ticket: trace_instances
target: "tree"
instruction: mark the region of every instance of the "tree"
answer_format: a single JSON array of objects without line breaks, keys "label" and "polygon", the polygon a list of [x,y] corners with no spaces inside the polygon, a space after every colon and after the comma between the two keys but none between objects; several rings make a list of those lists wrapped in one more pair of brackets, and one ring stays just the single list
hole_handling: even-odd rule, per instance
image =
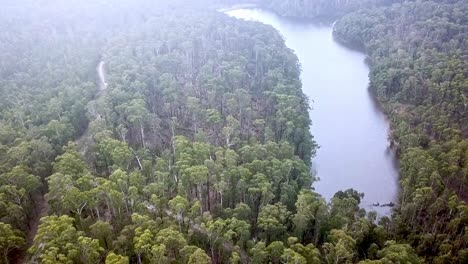
[{"label": "tree", "polygon": [[155,238],[154,242],[159,245],[164,245],[168,253],[168,256],[174,260],[180,258],[180,252],[187,244],[187,242],[182,233],[172,228],[164,228],[166,229],[161,229],[157,234]]},{"label": "tree", "polygon": [[23,166],[15,166],[9,171],[3,174],[0,174],[0,209],[5,210],[0,213],[0,220],[11,225],[15,229],[27,230],[27,225],[26,221],[28,217],[32,215],[33,199],[33,195],[41,185],[41,183],[38,177],[28,173],[27,168]]},{"label": "tree", "polygon": [[211,259],[202,249],[198,249],[191,255],[190,256],[188,262],[188,264],[209,264],[211,263]]},{"label": "tree", "polygon": [[258,219],[258,226],[262,232],[264,238],[266,239],[267,243],[278,239],[279,241],[283,237],[287,227],[290,216],[290,213],[285,206],[280,203],[276,203],[278,204],[264,206],[261,210]]},{"label": "tree", "polygon": [[250,207],[247,204],[243,203],[238,203],[234,209],[233,210],[233,218],[239,219],[240,220],[244,220],[246,221],[250,219],[251,211]]},{"label": "tree", "polygon": [[89,192],[83,192],[78,189],[79,188],[73,187],[72,186],[65,194],[63,198],[63,205],[64,209],[68,209],[69,210],[80,217],[81,218],[83,212],[88,204],[90,200],[89,196]]},{"label": "tree", "polygon": [[416,264],[423,263],[420,258],[419,258],[411,247],[407,244],[398,244],[394,241],[390,240],[385,243],[385,247],[381,250],[378,251],[377,255],[383,263],[403,263]]},{"label": "tree", "polygon": [[260,264],[265,263],[265,262],[268,258],[268,251],[267,253],[265,242],[261,241],[257,243],[254,246],[250,251],[250,255],[252,256],[251,260],[253,264]]},{"label": "tree", "polygon": [[108,250],[112,248],[111,247],[114,235],[114,231],[112,225],[108,222],[104,222],[99,220],[94,223],[94,224],[90,226],[90,231],[94,238],[98,239],[100,243],[100,246]]},{"label": "tree", "polygon": [[25,246],[25,241],[21,234],[21,232],[12,228],[11,225],[3,223],[0,222],[0,251],[2,255],[2,261],[5,263],[9,263],[9,261],[8,256],[11,251],[15,249],[19,249],[24,246]]},{"label": "tree", "polygon": [[291,249],[285,249],[283,254],[281,257],[283,263],[292,264],[307,264],[307,261],[303,256]]},{"label": "tree", "polygon": [[113,139],[109,138],[105,138],[99,141],[98,148],[99,152],[98,153],[104,163],[103,166],[110,167],[115,165],[119,168],[123,169],[127,169],[132,157],[132,154],[127,144],[123,142]]},{"label": "tree", "polygon": [[330,242],[324,243],[323,248],[325,255],[325,259],[326,263],[353,263],[354,254],[355,242],[353,238],[347,234],[342,230],[338,230],[334,229],[333,231],[332,229],[328,238]]},{"label": "tree", "polygon": [[150,263],[159,264],[169,264],[170,262],[168,257],[168,253],[165,245],[153,245],[151,248],[150,259]]},{"label": "tree", "polygon": [[95,263],[100,260],[100,256],[101,254],[104,250],[99,244],[98,240],[83,236],[79,236],[81,237],[78,237],[78,243],[80,251],[80,259],[81,263]]},{"label": "tree", "polygon": [[184,221],[184,216],[185,212],[187,212],[189,204],[187,200],[181,196],[177,196],[169,201],[169,207],[171,211],[171,213],[175,213],[179,224],[179,230],[181,230],[181,225]]},{"label": "tree", "polygon": [[187,263],[191,255],[198,249],[199,249],[198,247],[190,245],[187,245],[182,248],[180,252],[181,256],[181,260],[183,263]]},{"label": "tree", "polygon": [[246,221],[235,219],[237,218],[229,218],[231,219],[226,219],[225,223],[226,225],[226,231],[224,231],[224,238],[225,238],[233,242],[233,244],[237,244],[241,246],[249,239],[250,235],[250,223],[249,225]]},{"label": "tree", "polygon": [[130,189],[131,188],[129,180],[129,176],[127,172],[123,170],[119,169],[118,169],[112,173],[109,177],[109,179],[113,184],[113,188],[120,194],[118,195],[124,198],[122,199],[124,203],[125,209],[128,215],[131,215],[131,209],[129,205],[129,201]]},{"label": "tree", "polygon": [[125,113],[127,116],[128,121],[134,124],[137,124],[139,128],[140,132],[141,142],[143,149],[145,146],[145,142],[144,123],[147,118],[148,118],[149,114],[145,106],[146,104],[144,100],[142,99],[134,99],[125,105]]},{"label": "tree", "polygon": [[110,252],[107,256],[105,262],[105,264],[129,264],[129,258],[124,256],[118,255],[112,252]]},{"label": "tree", "polygon": [[266,251],[268,252],[269,259],[272,263],[277,264],[279,264],[284,253],[285,248],[283,243],[279,241],[275,241],[266,247]]},{"label": "tree", "polygon": [[69,189],[73,188],[74,183],[71,175],[64,175],[60,173],[55,173],[48,177],[47,180],[49,188],[49,192],[46,195],[48,202],[52,209],[56,212],[60,212],[63,210],[63,206],[61,203],[63,200]]},{"label": "tree", "polygon": [[230,258],[229,259],[229,264],[238,264],[242,263],[241,257],[240,256],[237,252],[233,251]]},{"label": "tree", "polygon": [[225,127],[223,129],[223,134],[225,137],[225,143],[228,148],[237,143],[236,140],[237,135],[238,137],[239,132],[240,124],[238,120],[236,119],[231,115],[230,114],[227,118],[227,123]]},{"label": "tree", "polygon": [[299,194],[295,205],[297,211],[293,218],[293,222],[295,225],[296,232],[299,234],[303,242],[312,242],[316,243],[318,242],[321,226],[326,220],[325,217],[326,217],[327,209],[324,199],[316,194],[309,190],[302,190]]},{"label": "tree", "polygon": [[133,240],[135,251],[137,253],[138,259],[138,263],[143,263],[143,260],[145,256],[151,257],[150,256],[152,246],[154,242],[154,234],[148,229],[143,230],[140,226],[135,231],[135,236]]},{"label": "tree", "polygon": [[77,231],[73,225],[74,219],[68,216],[48,216],[42,218],[36,235],[33,244],[29,250],[33,257],[33,259],[46,263],[90,263],[97,260],[103,250],[99,245],[99,240],[88,238],[81,231]]},{"label": "tree", "polygon": [[299,254],[305,259],[307,264],[317,264],[321,263],[321,257],[320,252],[313,244],[309,244],[305,245],[298,243],[298,239],[294,237],[290,237],[289,239],[288,237],[288,242],[290,249]]},{"label": "tree", "polygon": [[70,141],[64,149],[64,153],[55,159],[55,163],[53,169],[55,173],[59,173],[64,175],[68,175],[72,176],[75,180],[88,172],[86,163],[83,161],[81,156],[76,149],[76,145]]},{"label": "tree", "polygon": [[255,211],[257,214],[260,206],[268,203],[274,196],[272,192],[272,184],[263,173],[258,173],[253,176],[251,181],[247,190],[249,194],[252,206],[251,206]]},{"label": "tree", "polygon": [[211,253],[211,257],[215,259],[215,248],[218,243],[222,243],[222,239],[225,234],[227,230],[227,225],[225,220],[221,219],[216,219],[218,220],[212,220],[208,221],[205,225],[208,232],[208,237]]},{"label": "tree", "polygon": [[2,184],[0,187],[0,192],[3,196],[4,199],[19,206],[23,206],[27,207],[28,202],[30,201],[31,195],[35,190],[41,186],[40,179],[36,176],[29,174],[24,167],[16,166],[10,172],[0,175],[0,183]]},{"label": "tree", "polygon": [[336,193],[334,197],[332,198],[331,203],[329,226],[333,229],[341,228],[347,224],[351,224],[356,218],[359,212],[359,204],[361,195],[354,190],[350,189],[344,192],[340,191]]}]

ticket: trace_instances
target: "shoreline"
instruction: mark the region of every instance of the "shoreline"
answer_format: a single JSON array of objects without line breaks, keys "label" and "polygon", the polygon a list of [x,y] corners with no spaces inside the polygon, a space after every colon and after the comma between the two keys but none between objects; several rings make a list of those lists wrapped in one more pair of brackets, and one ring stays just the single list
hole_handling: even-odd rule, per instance
[{"label": "shoreline", "polygon": [[[385,207],[389,208],[392,207],[397,207],[399,203],[399,199],[400,187],[398,183],[399,179],[399,158],[398,153],[395,148],[396,145],[391,138],[392,130],[392,124],[389,116],[385,110],[385,106],[378,99],[370,86],[370,80],[367,74],[367,94],[370,98],[366,99],[371,101],[371,107],[375,109],[379,114],[385,123],[387,129],[385,130],[386,136],[383,140],[385,140],[386,147],[385,151],[386,155],[391,155],[391,165],[396,173],[394,179],[396,183],[396,193],[388,200],[369,200],[361,204],[360,207],[370,211],[375,210],[380,211],[375,206],[375,204],[379,204],[378,208]],[[371,65],[368,56],[364,47],[359,48],[348,43],[343,43],[340,39],[335,37],[334,30],[334,20],[329,23],[332,30],[333,41],[337,44],[349,50],[360,53],[366,57],[365,63],[370,72]],[[292,19],[296,22],[314,23],[319,25],[325,23],[323,20],[303,19]],[[288,17],[282,16],[271,10],[259,7],[259,9],[269,12],[285,19],[289,19]],[[393,210],[388,210],[390,211],[381,214],[387,216],[391,215]],[[228,10],[237,10],[234,7]],[[316,192],[316,188],[312,187]],[[312,167],[311,171],[315,170]]]}]

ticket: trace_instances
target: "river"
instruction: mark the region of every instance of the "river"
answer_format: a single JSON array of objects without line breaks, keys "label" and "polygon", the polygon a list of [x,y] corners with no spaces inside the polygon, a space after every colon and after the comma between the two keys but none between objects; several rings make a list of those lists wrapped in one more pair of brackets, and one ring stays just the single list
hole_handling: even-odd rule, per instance
[{"label": "river", "polygon": [[367,210],[375,210],[381,215],[388,215],[391,211],[390,207],[373,206],[374,202],[380,204],[395,202],[398,189],[398,170],[396,166],[394,152],[390,149],[388,138],[389,124],[368,90],[368,80],[369,69],[365,62],[365,54],[347,48],[334,41],[332,35],[333,27],[328,25],[288,19],[260,9],[235,9],[224,12],[228,15],[241,19],[257,21],[271,25],[275,28],[284,36],[287,46],[297,54],[302,66],[302,80],[304,93],[309,97],[312,109],[310,113],[312,121],[311,131],[320,147],[316,156],[312,161],[313,169],[320,180],[313,185],[316,191],[329,200],[337,191],[352,188],[366,194],[360,205]]}]

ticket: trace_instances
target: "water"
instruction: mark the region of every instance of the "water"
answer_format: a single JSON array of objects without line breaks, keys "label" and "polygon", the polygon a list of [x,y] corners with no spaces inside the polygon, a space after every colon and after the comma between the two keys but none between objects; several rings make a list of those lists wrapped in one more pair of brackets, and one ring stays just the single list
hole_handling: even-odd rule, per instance
[{"label": "water", "polygon": [[293,21],[259,9],[235,9],[224,13],[237,18],[257,21],[274,26],[284,37],[287,46],[295,51],[302,65],[302,73],[303,91],[309,98],[313,109],[310,113],[313,124],[311,131],[320,147],[313,161],[313,168],[320,180],[314,184],[315,190],[329,200],[339,190],[353,188],[366,194],[360,205],[367,210],[375,210],[380,214],[389,214],[391,208],[385,207],[371,206],[375,203],[383,203],[395,202],[398,189],[398,173],[395,163],[394,153],[390,150],[388,139],[389,124],[368,91],[368,76],[369,70],[365,62],[365,55],[359,52],[348,49],[333,40],[331,25],[318,25],[317,23]]}]

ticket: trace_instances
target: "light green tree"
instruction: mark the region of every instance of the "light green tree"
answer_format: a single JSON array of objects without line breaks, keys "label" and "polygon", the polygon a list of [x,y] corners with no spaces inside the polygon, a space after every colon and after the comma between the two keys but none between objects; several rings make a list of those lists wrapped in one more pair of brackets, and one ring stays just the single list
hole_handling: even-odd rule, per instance
[{"label": "light green tree", "polygon": [[107,256],[105,262],[105,264],[129,264],[129,259],[127,256],[123,256],[115,254],[114,252],[110,252]]},{"label": "light green tree", "polygon": [[287,249],[285,249],[283,254],[281,255],[282,263],[293,264],[307,264],[307,260],[300,254],[289,248]]},{"label": "light green tree", "polygon": [[332,264],[343,263],[353,263],[355,246],[355,240],[344,231],[340,230],[332,229],[327,239],[331,242],[324,243],[323,248],[325,255],[325,259],[326,263]]},{"label": "light green tree", "polygon": [[273,205],[267,205],[262,208],[258,217],[258,226],[262,232],[264,238],[266,239],[267,243],[271,241],[277,240],[281,240],[286,231],[286,227],[288,223],[290,217],[290,213],[284,205],[280,203],[277,203]]},{"label": "light green tree", "polygon": [[211,259],[202,249],[198,249],[191,255],[190,256],[188,262],[188,264],[209,264],[211,263]]},{"label": "light green tree", "polygon": [[9,252],[10,252],[15,249],[19,249],[23,247],[25,244],[25,240],[22,235],[20,231],[12,228],[11,225],[0,222],[0,252],[2,256],[2,262],[7,263],[9,263],[8,256]]},{"label": "light green tree", "polygon": [[46,263],[91,263],[96,261],[104,250],[99,245],[99,241],[85,236],[83,232],[77,231],[73,224],[74,219],[65,215],[63,216],[51,216],[43,217],[40,224],[32,246],[29,251],[34,259]]}]

